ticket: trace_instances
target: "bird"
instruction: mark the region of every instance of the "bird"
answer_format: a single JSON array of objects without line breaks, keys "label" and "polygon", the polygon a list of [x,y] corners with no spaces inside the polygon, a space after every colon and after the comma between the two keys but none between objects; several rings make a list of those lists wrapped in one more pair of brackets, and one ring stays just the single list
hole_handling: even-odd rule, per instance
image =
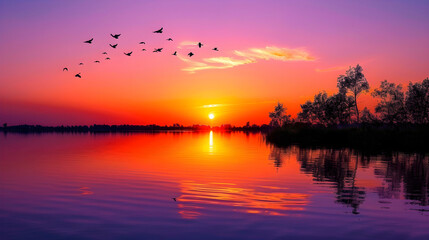
[{"label": "bird", "polygon": [[107,54],[107,52],[103,52],[102,54]]},{"label": "bird", "polygon": [[68,68],[66,67],[62,69],[64,70],[62,71],[68,71]]},{"label": "bird", "polygon": [[85,65],[82,63],[82,62],[78,64],[80,65]]},{"label": "bird", "polygon": [[109,44],[112,48],[116,48],[118,44],[113,44],[115,45]]},{"label": "bird", "polygon": [[80,73],[79,73],[74,76],[76,77],[81,78],[81,77]]},{"label": "bird", "polygon": [[191,51],[189,54],[188,52],[188,56],[191,57],[194,55]]},{"label": "bird", "polygon": [[109,56],[108,58],[107,56],[106,60],[110,60]]},{"label": "bird", "polygon": [[177,201],[176,198],[171,198],[176,202]]},{"label": "bird", "polygon": [[173,41],[173,39],[171,38],[169,38],[165,40],[169,41]]},{"label": "bird", "polygon": [[154,33],[162,33],[163,31],[163,27],[160,28],[160,29],[153,32]]},{"label": "bird", "polygon": [[95,61],[93,62],[95,63],[99,63],[101,62],[97,60]]},{"label": "bird", "polygon": [[142,49],[142,51],[146,51],[146,49]]},{"label": "bird", "polygon": [[91,44],[93,40],[93,38],[89,39],[91,40],[84,41],[84,43],[88,43]]},{"label": "bird", "polygon": [[198,44],[199,49],[200,48],[204,45],[200,42]]},{"label": "bird", "polygon": [[163,48],[154,48],[156,49],[152,52],[161,52]]},{"label": "bird", "polygon": [[141,42],[138,44],[147,44],[145,42]]},{"label": "bird", "polygon": [[131,56],[132,52],[132,51],[128,53],[126,53],[124,52],[125,55],[130,56]]},{"label": "bird", "polygon": [[211,50],[218,51],[219,51],[217,47],[216,47]]},{"label": "bird", "polygon": [[118,39],[121,34],[114,34],[116,35],[110,34],[113,38]]},{"label": "bird", "polygon": [[171,55],[177,56],[177,51],[176,51]]}]

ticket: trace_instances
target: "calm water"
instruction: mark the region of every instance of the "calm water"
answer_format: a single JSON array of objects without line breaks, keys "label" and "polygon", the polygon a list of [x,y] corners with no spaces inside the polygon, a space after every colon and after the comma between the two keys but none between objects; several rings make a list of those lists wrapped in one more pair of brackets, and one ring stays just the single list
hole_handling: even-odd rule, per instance
[{"label": "calm water", "polygon": [[260,134],[220,133],[209,133],[112,134],[98,135],[83,134],[0,135],[0,239],[7,239],[295,239],[416,239],[429,239],[429,157],[417,154],[366,155],[349,150],[305,149],[294,147],[279,149],[266,144]]}]

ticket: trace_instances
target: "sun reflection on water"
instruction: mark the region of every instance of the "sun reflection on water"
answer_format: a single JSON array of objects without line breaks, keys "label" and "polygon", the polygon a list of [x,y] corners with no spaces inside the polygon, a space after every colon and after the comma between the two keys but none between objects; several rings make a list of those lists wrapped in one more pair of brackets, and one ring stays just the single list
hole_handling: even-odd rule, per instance
[{"label": "sun reflection on water", "polygon": [[232,207],[235,211],[253,214],[272,215],[283,216],[293,212],[303,211],[308,203],[309,194],[287,192],[275,191],[275,188],[260,186],[256,189],[239,187],[235,184],[229,183],[199,183],[191,181],[185,181],[181,183],[181,190],[182,194],[178,199],[179,214],[186,219],[195,219],[202,215],[202,210],[207,208],[211,205],[227,206]]},{"label": "sun reflection on water", "polygon": [[212,153],[214,152],[213,145],[213,131],[210,131],[209,136],[209,152]]}]

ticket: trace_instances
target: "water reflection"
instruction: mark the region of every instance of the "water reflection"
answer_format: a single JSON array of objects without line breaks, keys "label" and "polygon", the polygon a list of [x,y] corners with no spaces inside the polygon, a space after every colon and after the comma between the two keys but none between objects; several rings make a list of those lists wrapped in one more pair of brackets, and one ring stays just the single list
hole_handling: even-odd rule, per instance
[{"label": "water reflection", "polygon": [[209,152],[212,153],[213,151],[213,131],[210,131],[209,136]]},{"label": "water reflection", "polygon": [[233,211],[239,211],[252,214],[275,215],[279,216],[294,211],[302,211],[308,202],[308,194],[296,193],[290,192],[286,189],[267,186],[259,186],[259,190],[255,189],[245,188],[229,183],[198,183],[191,181],[185,181],[181,183],[181,196],[178,198],[180,211],[179,212],[183,218],[191,219],[196,218],[202,214],[199,210],[203,209],[211,205],[220,205],[232,207]]},{"label": "water reflection", "polygon": [[[205,239],[208,234],[214,239],[350,239],[380,238],[404,239],[410,236],[429,237],[427,225],[429,214],[429,159],[428,155],[395,153],[375,155],[344,149],[303,148],[296,146],[278,148],[265,143],[262,135],[227,132],[176,132],[149,134],[56,134],[22,135],[10,134],[0,139],[0,235],[6,239],[184,239]],[[357,236],[356,231],[363,233]]]},{"label": "water reflection", "polygon": [[[364,185],[364,181],[358,181],[359,170],[372,169],[374,175],[382,180],[381,184],[376,186],[368,186],[377,192],[380,199],[378,203],[392,203],[382,199],[401,199],[402,197],[408,200],[407,204],[423,206],[428,206],[429,188],[429,157],[424,154],[400,154],[400,153],[370,156],[348,149],[315,149],[291,147],[287,148],[282,148],[272,147],[268,158],[273,161],[276,168],[280,168],[287,157],[293,152],[297,152],[297,160],[300,164],[300,170],[304,173],[309,174],[313,177],[313,181],[317,183],[331,183],[333,188],[335,188],[336,202],[347,206],[351,208],[353,214],[359,214],[359,206],[364,203],[367,189]],[[428,211],[426,208],[410,208],[411,210]]]}]

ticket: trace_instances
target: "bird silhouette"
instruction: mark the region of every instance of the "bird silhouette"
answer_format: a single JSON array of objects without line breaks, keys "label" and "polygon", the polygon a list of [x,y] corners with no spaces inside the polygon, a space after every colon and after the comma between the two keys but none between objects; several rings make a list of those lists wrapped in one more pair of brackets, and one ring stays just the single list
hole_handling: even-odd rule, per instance
[{"label": "bird silhouette", "polygon": [[152,52],[161,52],[163,48],[154,48],[156,49]]},{"label": "bird silhouette", "polygon": [[84,43],[88,43],[91,44],[93,40],[93,38],[89,39],[91,40],[84,41]]},{"label": "bird silhouette", "polygon": [[97,60],[95,61],[93,62],[95,63],[99,63],[101,62]]},{"label": "bird silhouette", "polygon": [[219,51],[217,47],[216,47],[211,50],[218,51]]},{"label": "bird silhouette", "polygon": [[171,38],[169,38],[165,40],[169,41],[173,41],[173,39]]},{"label": "bird silhouette", "polygon": [[81,78],[81,77],[80,73],[79,73],[74,76],[76,77]]},{"label": "bird silhouette", "polygon": [[204,45],[200,42],[198,44],[199,49],[200,48]]},{"label": "bird silhouette", "polygon": [[147,44],[145,42],[141,42],[138,44]]},{"label": "bird silhouette", "polygon": [[131,56],[132,52],[132,51],[128,53],[126,53],[124,52],[125,55],[130,56]]},{"label": "bird silhouette", "polygon": [[142,51],[146,51],[146,49],[142,49]]},{"label": "bird silhouette", "polygon": [[188,52],[188,56],[191,57],[194,55],[191,51],[189,54]]},{"label": "bird silhouette", "polygon": [[177,56],[177,51],[176,51],[171,55]]},{"label": "bird silhouette", "polygon": [[112,48],[116,48],[118,44],[113,44],[115,45],[109,44]]},{"label": "bird silhouette", "polygon": [[82,63],[82,62],[78,64],[80,65],[85,65]]},{"label": "bird silhouette", "polygon": [[110,60],[109,56],[108,58],[107,56],[106,60]]},{"label": "bird silhouette", "polygon": [[162,33],[163,31],[163,27],[160,28],[160,29],[153,32],[154,33]]},{"label": "bird silhouette", "polygon": [[107,54],[107,52],[103,52],[102,54]]},{"label": "bird silhouette", "polygon": [[176,198],[171,198],[176,202],[177,201]]},{"label": "bird silhouette", "polygon": [[113,38],[118,39],[121,34],[114,34],[116,35],[110,34]]},{"label": "bird silhouette", "polygon": [[68,71],[68,68],[66,67],[62,69],[64,70],[62,71]]}]

